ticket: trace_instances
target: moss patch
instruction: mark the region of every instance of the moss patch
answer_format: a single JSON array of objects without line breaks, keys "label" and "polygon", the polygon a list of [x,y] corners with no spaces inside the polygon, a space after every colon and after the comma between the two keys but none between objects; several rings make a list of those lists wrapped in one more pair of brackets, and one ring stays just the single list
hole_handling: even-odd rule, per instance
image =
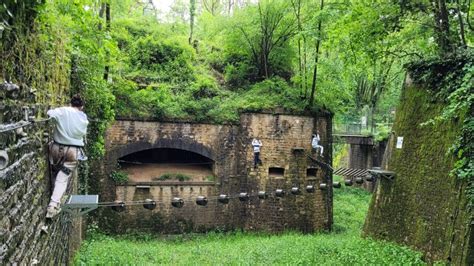
[{"label": "moss patch", "polygon": [[[394,132],[388,145],[391,150],[391,157],[388,162],[388,169],[397,173],[395,181],[381,180],[376,192],[374,193],[364,229],[365,234],[378,238],[390,240],[409,245],[425,252],[427,260],[452,260],[460,264],[463,256],[455,253],[463,248],[462,238],[454,239],[452,233],[459,234],[464,233],[467,229],[467,220],[461,221],[463,216],[462,199],[459,195],[462,191],[462,186],[456,178],[450,174],[456,160],[448,151],[455,142],[461,130],[461,123],[457,121],[445,121],[436,125],[421,125],[425,122],[439,115],[446,104],[435,100],[433,92],[423,89],[418,85],[408,85],[403,92],[394,127]],[[396,140],[398,136],[403,137],[403,146],[400,150],[395,148]]]}]

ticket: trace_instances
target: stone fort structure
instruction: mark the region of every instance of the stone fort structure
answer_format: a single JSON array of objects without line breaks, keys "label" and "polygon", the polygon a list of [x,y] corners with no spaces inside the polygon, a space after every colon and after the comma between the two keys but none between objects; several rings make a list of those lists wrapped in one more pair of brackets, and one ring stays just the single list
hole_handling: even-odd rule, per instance
[{"label": "stone fort structure", "polygon": [[[274,232],[290,229],[308,232],[332,228],[332,174],[323,164],[315,162],[308,157],[317,157],[311,150],[311,137],[313,133],[319,132],[325,151],[331,151],[331,114],[323,111],[316,114],[297,115],[281,112],[255,113],[241,113],[240,123],[227,125],[178,122],[117,120],[107,131],[105,159],[101,169],[100,179],[97,186],[101,201],[113,201],[134,202],[152,199],[158,204],[154,210],[148,210],[140,206],[127,206],[123,212],[115,212],[108,208],[99,209],[100,227],[116,232],[122,232],[146,230],[164,233],[178,233],[191,231],[226,230],[238,229],[270,231]],[[148,165],[161,162],[171,164],[178,161],[177,168],[192,164],[200,165],[212,177],[186,180],[164,180],[157,175],[146,174]],[[110,176],[116,171],[127,171],[127,163],[133,163],[134,173],[141,178],[130,176],[127,183],[115,183]],[[262,165],[254,168],[251,141],[255,136],[263,142],[261,153]],[[182,208],[172,207],[171,202],[177,196],[185,201]],[[221,193],[230,196],[228,205],[218,202],[217,198]],[[208,201],[206,206],[197,205],[195,201],[198,196],[205,196]],[[317,159],[331,165],[331,153],[325,152],[324,157]],[[248,200],[240,201],[237,196],[244,191],[250,195]],[[259,191],[266,191],[269,198],[261,199],[256,196]],[[305,189],[309,185],[317,188],[309,194]],[[299,188],[299,193],[293,194],[289,190]],[[328,184],[323,190],[319,189],[320,184]]]}]

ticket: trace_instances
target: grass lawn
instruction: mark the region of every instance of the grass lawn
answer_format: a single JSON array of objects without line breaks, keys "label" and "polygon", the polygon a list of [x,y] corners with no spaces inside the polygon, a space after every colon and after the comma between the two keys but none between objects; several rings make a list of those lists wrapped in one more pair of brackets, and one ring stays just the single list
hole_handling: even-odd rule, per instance
[{"label": "grass lawn", "polygon": [[335,191],[334,206],[334,231],[330,233],[304,234],[296,232],[288,232],[276,235],[234,232],[230,233],[212,233],[204,235],[187,235],[170,238],[158,238],[150,235],[132,236],[107,236],[99,234],[95,234],[84,242],[74,261],[75,265],[106,264],[137,264],[141,265],[162,264],[196,265],[200,264],[209,265],[248,265],[281,264],[290,265],[301,264],[305,265],[324,264],[330,265],[365,264],[423,264],[420,253],[395,244],[367,239],[360,237],[360,233],[367,211],[371,195],[363,190],[344,187]]}]

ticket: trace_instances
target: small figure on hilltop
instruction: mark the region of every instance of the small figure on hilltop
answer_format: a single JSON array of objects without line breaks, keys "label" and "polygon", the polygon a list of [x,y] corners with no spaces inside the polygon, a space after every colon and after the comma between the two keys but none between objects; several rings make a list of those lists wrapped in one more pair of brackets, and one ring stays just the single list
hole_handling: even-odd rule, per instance
[{"label": "small figure on hilltop", "polygon": [[312,148],[316,151],[318,149],[320,149],[320,156],[323,157],[323,150],[324,150],[323,146],[319,145],[320,138],[319,133],[318,131],[317,133],[312,135],[312,142],[311,140]]},{"label": "small figure on hilltop", "polygon": [[254,154],[254,167],[256,170],[258,164],[262,165],[262,161],[260,159],[260,150],[262,146],[263,146],[261,141],[257,138],[254,138],[252,141],[253,150]]},{"label": "small figure on hilltop", "polygon": [[71,97],[70,106],[52,109],[47,112],[48,116],[54,121],[55,125],[53,135],[53,141],[49,145],[49,160],[55,174],[57,173],[52,194],[50,203],[48,204],[46,218],[52,218],[60,212],[60,205],[61,199],[67,188],[69,179],[72,175],[73,171],[77,168],[78,160],[87,160],[83,150],[84,144],[84,138],[87,132],[88,120],[87,116],[83,111],[84,103],[79,94],[77,94]]}]

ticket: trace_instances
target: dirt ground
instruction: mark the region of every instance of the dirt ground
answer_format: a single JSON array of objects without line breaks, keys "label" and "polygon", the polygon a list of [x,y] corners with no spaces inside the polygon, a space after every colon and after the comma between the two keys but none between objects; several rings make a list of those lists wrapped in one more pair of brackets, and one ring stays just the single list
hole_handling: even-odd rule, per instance
[{"label": "dirt ground", "polygon": [[122,170],[127,173],[129,177],[129,181],[134,182],[144,182],[155,181],[159,180],[158,178],[164,174],[183,174],[192,178],[187,181],[208,181],[208,176],[214,176],[212,170],[205,166],[201,165],[196,165],[174,164],[164,163],[162,164],[152,164],[122,165]]}]

